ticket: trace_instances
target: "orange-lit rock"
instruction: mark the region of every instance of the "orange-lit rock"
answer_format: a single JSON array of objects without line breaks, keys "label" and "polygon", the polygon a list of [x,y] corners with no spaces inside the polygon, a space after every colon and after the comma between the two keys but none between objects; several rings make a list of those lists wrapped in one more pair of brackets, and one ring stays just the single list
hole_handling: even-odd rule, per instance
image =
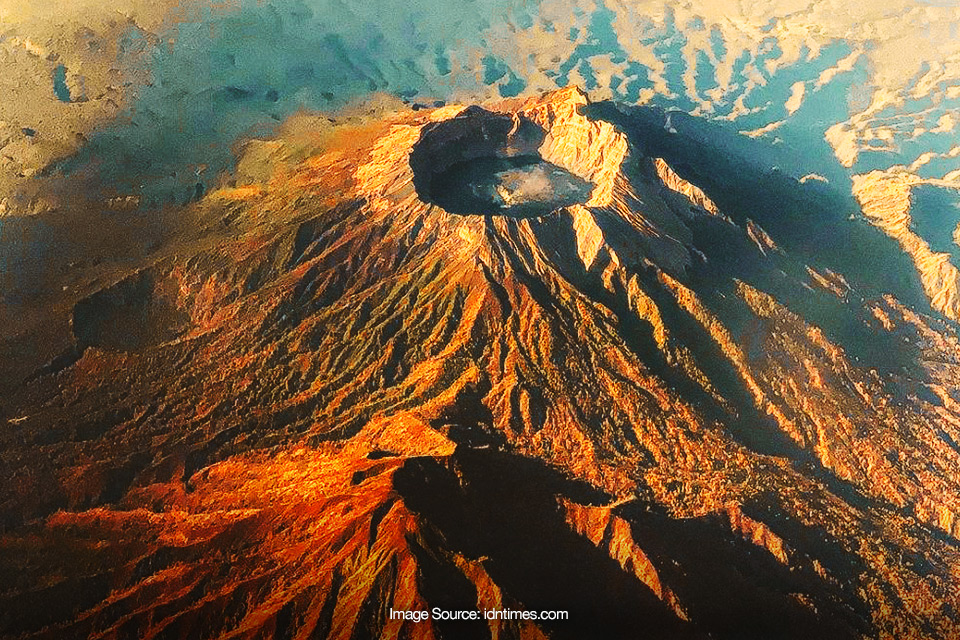
[{"label": "orange-lit rock", "polygon": [[[632,130],[598,118],[581,92],[571,89],[535,99],[349,119],[313,137],[306,159],[285,153],[293,135],[303,151],[303,130],[272,140],[256,184],[218,191],[183,210],[180,229],[130,270],[86,282],[72,311],[74,344],[3,402],[0,469],[1,626],[10,637],[211,637],[449,638],[464,633],[503,638],[635,637],[640,626],[662,637],[949,638],[957,627],[960,401],[954,394],[960,375],[955,328],[889,296],[860,301],[857,280],[809,256],[793,257],[784,231],[723,209],[720,198],[662,157],[645,156]],[[483,210],[454,212],[439,205],[432,180],[460,162],[466,204],[472,206],[530,166],[563,184],[591,183],[576,203],[530,209],[487,197]],[[480,621],[472,627],[390,620],[388,610],[432,607],[570,609],[569,622]],[[540,183],[513,193],[542,195]],[[449,150],[449,139],[477,147]]]}]

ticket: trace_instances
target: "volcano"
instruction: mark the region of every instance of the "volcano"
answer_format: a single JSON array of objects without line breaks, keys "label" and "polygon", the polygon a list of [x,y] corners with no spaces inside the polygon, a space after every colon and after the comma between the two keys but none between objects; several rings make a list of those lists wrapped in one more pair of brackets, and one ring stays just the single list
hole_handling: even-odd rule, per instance
[{"label": "volcano", "polygon": [[[955,325],[926,306],[895,243],[871,227],[846,224],[848,198],[745,161],[684,114],[590,100],[577,88],[530,97],[323,120],[310,153],[292,153],[289,140],[275,140],[267,179],[223,185],[179,210],[179,229],[136,263],[89,281],[70,315],[70,346],[3,399],[0,439],[0,632],[10,638],[900,638],[955,638],[960,630],[960,342]],[[568,618],[400,619],[391,612],[434,610],[568,612]]]}]

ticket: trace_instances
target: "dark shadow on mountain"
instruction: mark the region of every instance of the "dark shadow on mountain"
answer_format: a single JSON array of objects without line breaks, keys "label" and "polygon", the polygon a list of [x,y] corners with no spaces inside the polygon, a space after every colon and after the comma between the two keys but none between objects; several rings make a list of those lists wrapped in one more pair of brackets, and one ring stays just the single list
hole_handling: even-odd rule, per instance
[{"label": "dark shadow on mountain", "polygon": [[[430,522],[437,533],[427,539],[431,548],[443,547],[479,561],[508,598],[528,610],[570,610],[570,621],[540,624],[553,638],[662,638],[709,637],[734,640],[757,639],[856,638],[870,631],[864,612],[850,609],[843,587],[828,584],[808,565],[798,568],[782,564],[770,552],[740,537],[720,515],[678,520],[649,504],[629,503],[617,510],[631,525],[634,541],[653,563],[661,581],[675,593],[693,623],[684,622],[646,586],[586,538],[572,531],[557,500],[560,495],[580,504],[603,504],[603,495],[581,482],[569,480],[543,463],[503,452],[461,449],[446,463],[427,458],[410,460],[394,479],[406,505]],[[455,572],[443,569],[443,555],[423,550],[420,554],[427,563],[423,591],[444,595],[444,607],[475,609],[475,591]],[[816,555],[845,576],[854,576],[859,569],[837,544],[812,531],[806,538],[820,540]]]},{"label": "dark shadow on mountain", "polygon": [[[582,536],[577,535],[567,525],[556,497],[560,493],[583,503],[602,503],[605,497],[590,486],[567,479],[539,461],[491,450],[459,450],[448,467],[433,459],[412,459],[395,475],[395,485],[409,507],[433,524],[438,534],[434,542],[479,561],[508,598],[527,610],[569,610],[570,620],[538,623],[552,638],[578,640],[586,638],[642,638],[670,640],[705,636],[677,617],[653,592]],[[463,609],[476,609],[476,600],[452,603]],[[459,589],[450,577],[450,594]],[[461,587],[466,601],[473,596]]]},{"label": "dark shadow on mountain", "polygon": [[[742,231],[705,216],[692,225],[695,246],[707,256],[707,263],[696,265],[689,273],[698,290],[709,302],[712,292],[728,293],[735,278],[768,292],[807,321],[822,328],[830,340],[844,347],[860,364],[886,373],[915,368],[918,351],[895,336],[871,327],[862,312],[862,301],[890,293],[906,304],[925,313],[935,314],[922,290],[914,265],[893,240],[858,218],[860,210],[850,194],[815,181],[804,183],[777,170],[779,150],[764,141],[747,138],[719,123],[710,122],[678,112],[649,107],[628,107],[607,101],[587,106],[588,116],[613,123],[627,134],[633,147],[649,157],[662,157],[685,179],[699,186],[742,229],[752,220],[760,225],[786,255],[763,255],[747,241]],[[805,265],[842,274],[852,287],[847,301],[803,287]],[[722,318],[736,330],[744,318]],[[834,158],[824,158],[824,163],[835,163]]]},{"label": "dark shadow on mountain", "polygon": [[[672,518],[659,508],[629,502],[617,512],[630,522],[634,539],[655,566],[662,582],[672,590],[693,621],[719,639],[754,640],[805,640],[811,638],[859,638],[870,632],[869,612],[851,609],[849,602],[857,602],[856,596],[842,592],[852,587],[832,584],[817,574],[809,563],[782,564],[772,553],[732,531],[724,515],[718,514],[686,519]],[[832,569],[843,569],[841,575],[849,579],[865,570],[834,541],[822,535],[811,557],[827,557]],[[808,539],[817,532],[807,532]]]},{"label": "dark shadow on mountain", "polygon": [[[860,214],[859,207],[848,191],[815,182],[802,183],[778,170],[780,151],[768,142],[745,137],[727,125],[702,119],[680,112],[644,107],[627,107],[608,101],[587,106],[589,116],[611,122],[624,130],[632,142],[647,155],[664,158],[680,175],[703,189],[724,212],[741,225],[753,218],[788,252],[844,274],[868,295],[891,292],[905,303],[929,309],[911,261],[899,251],[896,242],[865,223],[850,220],[850,216]],[[837,165],[834,157],[824,157],[824,165]]]}]

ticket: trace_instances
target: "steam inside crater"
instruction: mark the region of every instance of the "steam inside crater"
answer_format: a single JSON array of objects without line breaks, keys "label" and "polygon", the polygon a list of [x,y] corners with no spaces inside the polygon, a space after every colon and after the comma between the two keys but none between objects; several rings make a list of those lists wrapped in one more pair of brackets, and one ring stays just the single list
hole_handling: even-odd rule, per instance
[{"label": "steam inside crater", "polygon": [[545,215],[559,208],[585,202],[589,198],[593,185],[572,173],[537,156],[526,156],[513,158],[485,158],[459,163],[432,178],[431,197],[434,203],[451,212],[465,215],[478,214],[508,215],[522,217]]},{"label": "steam inside crater", "polygon": [[469,108],[456,117],[425,128],[420,140],[411,152],[410,161],[418,194],[424,201],[437,205],[449,212],[464,215],[507,215],[515,217],[532,217],[549,214],[557,209],[588,201],[595,186],[589,180],[544,159],[538,152],[547,135],[539,125],[523,117],[498,114],[477,108]]}]

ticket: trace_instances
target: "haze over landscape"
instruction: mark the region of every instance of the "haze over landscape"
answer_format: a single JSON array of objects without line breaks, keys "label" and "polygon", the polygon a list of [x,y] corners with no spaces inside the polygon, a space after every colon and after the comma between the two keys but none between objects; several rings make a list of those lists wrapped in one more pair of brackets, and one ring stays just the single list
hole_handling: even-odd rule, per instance
[{"label": "haze over landscape", "polygon": [[[0,636],[14,638],[957,638],[960,627],[960,3],[915,0],[715,2],[513,0],[418,1],[257,0],[130,2],[0,0]],[[401,621],[387,612],[434,608],[569,610],[567,621]]]}]

